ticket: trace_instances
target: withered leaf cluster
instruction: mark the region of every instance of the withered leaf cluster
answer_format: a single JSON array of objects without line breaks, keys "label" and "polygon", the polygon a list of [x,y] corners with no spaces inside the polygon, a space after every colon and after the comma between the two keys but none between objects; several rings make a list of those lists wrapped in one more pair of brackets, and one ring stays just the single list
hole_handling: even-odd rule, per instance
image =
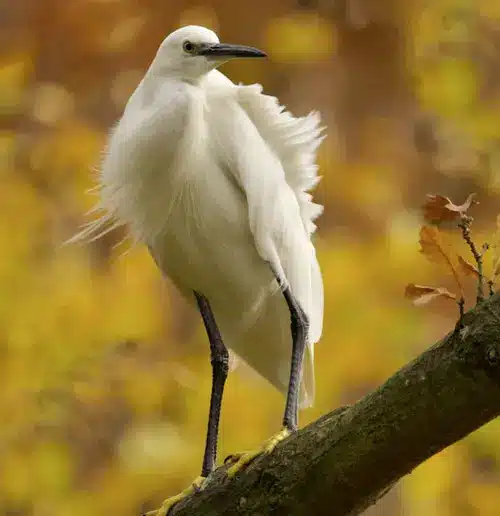
[{"label": "withered leaf cluster", "polygon": [[[470,227],[473,220],[467,211],[478,202],[474,199],[475,194],[470,194],[463,204],[455,204],[447,196],[428,194],[423,209],[424,223],[421,228],[419,236],[420,252],[431,262],[439,265],[445,271],[452,276],[456,291],[451,293],[447,288],[412,284],[408,284],[405,290],[405,296],[418,306],[424,305],[435,299],[450,299],[458,302],[462,314],[464,302],[464,281],[467,277],[476,279],[477,285],[477,300],[481,301],[483,297],[483,285],[484,281],[483,264],[483,256],[490,246],[484,243],[480,252],[470,235]],[[490,294],[493,293],[493,286],[497,277],[500,273],[500,216],[497,220],[497,230],[494,238],[493,253],[493,266],[491,279],[487,282],[490,287]],[[461,251],[455,250],[448,230],[453,227],[462,229],[462,238],[468,248]],[[469,252],[472,256],[474,264],[463,256],[463,252]]]}]

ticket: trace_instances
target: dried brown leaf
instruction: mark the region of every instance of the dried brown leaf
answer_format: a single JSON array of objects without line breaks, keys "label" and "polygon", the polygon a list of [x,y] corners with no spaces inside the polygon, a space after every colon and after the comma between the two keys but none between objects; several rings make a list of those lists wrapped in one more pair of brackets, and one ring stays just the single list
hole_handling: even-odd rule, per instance
[{"label": "dried brown leaf", "polygon": [[467,276],[472,276],[476,278],[477,280],[479,277],[479,272],[477,268],[472,264],[459,255],[458,258],[458,262],[460,266],[462,272]]},{"label": "dried brown leaf", "polygon": [[420,233],[420,238],[419,242],[421,247],[421,251],[429,261],[442,265],[444,265],[453,276],[461,295],[463,295],[463,289],[458,269],[458,265],[454,254],[450,252],[449,245],[445,243],[443,236],[437,227],[433,226],[422,226]]},{"label": "dried brown leaf", "polygon": [[415,306],[422,306],[437,298],[440,298],[456,300],[456,296],[444,288],[440,287],[438,288],[412,284],[408,284],[405,289],[405,297],[411,300]]},{"label": "dried brown leaf", "polygon": [[472,205],[478,203],[474,199],[475,194],[471,193],[462,205],[456,205],[447,197],[439,195],[428,194],[427,199],[423,207],[425,221],[432,224],[438,224],[455,220],[463,214],[465,214]]}]

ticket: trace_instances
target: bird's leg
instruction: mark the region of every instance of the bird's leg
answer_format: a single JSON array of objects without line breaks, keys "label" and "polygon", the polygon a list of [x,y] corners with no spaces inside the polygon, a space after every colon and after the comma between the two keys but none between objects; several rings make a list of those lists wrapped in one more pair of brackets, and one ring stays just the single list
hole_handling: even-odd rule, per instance
[{"label": "bird's leg", "polygon": [[291,292],[288,286],[283,288],[283,294],[287,303],[290,312],[291,320],[292,350],[291,367],[283,421],[283,427],[291,433],[297,429],[298,425],[298,410],[301,376],[304,354],[307,343],[309,325],[308,318]]},{"label": "bird's leg", "polygon": [[212,372],[212,385],[209,414],[206,442],[201,475],[202,477],[206,477],[214,469],[217,452],[217,447],[218,431],[222,400],[225,382],[228,374],[229,364],[229,356],[228,351],[223,342],[212,311],[208,301],[205,297],[197,293],[194,293],[204,322],[210,345]]},{"label": "bird's leg", "polygon": [[281,288],[290,312],[291,324],[292,348],[291,365],[290,374],[283,421],[283,427],[281,431],[266,442],[261,449],[242,454],[235,463],[228,469],[227,473],[230,478],[262,453],[269,453],[275,448],[277,444],[283,440],[298,428],[298,408],[300,387],[302,366],[305,349],[307,344],[308,330],[309,325],[307,316],[291,292],[289,286],[284,286],[278,278],[278,282]]},{"label": "bird's leg", "polygon": [[212,384],[208,424],[201,476],[196,479],[193,484],[177,495],[164,501],[161,508],[155,511],[148,512],[145,516],[166,516],[172,506],[188,496],[203,489],[204,481],[213,470],[216,463],[218,431],[223,392],[229,368],[229,356],[228,351],[223,342],[208,300],[201,294],[194,292],[198,307],[203,320],[210,345],[212,372]]}]

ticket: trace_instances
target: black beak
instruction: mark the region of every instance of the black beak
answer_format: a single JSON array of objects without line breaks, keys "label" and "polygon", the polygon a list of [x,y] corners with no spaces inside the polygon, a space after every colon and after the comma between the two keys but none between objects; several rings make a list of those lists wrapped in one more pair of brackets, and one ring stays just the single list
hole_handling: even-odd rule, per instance
[{"label": "black beak", "polygon": [[232,57],[236,58],[253,57],[267,57],[267,55],[262,51],[256,48],[241,45],[223,44],[214,44],[200,49],[197,54],[216,59],[219,58],[228,58]]}]

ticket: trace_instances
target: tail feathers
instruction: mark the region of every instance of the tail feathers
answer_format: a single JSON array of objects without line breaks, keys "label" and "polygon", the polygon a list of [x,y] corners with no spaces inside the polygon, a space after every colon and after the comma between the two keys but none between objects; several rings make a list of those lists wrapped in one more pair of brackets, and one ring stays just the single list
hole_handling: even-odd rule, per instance
[{"label": "tail feathers", "polygon": [[[213,303],[212,308],[224,342],[248,367],[252,369],[282,393],[286,395],[289,386],[292,346],[292,338],[290,324],[290,313],[284,298],[279,289],[274,289],[274,293],[266,297],[261,308],[250,325],[243,327],[239,325],[235,328],[235,322],[238,318],[239,307],[225,303]],[[304,408],[312,406],[315,394],[314,359],[314,349],[309,343],[305,349],[299,395],[300,408]]]},{"label": "tail feathers", "polygon": [[315,397],[315,385],[314,362],[314,348],[308,344],[305,351],[302,370],[302,375],[300,391],[299,404],[300,408],[308,408],[313,406]]},{"label": "tail feathers", "polygon": [[[315,399],[315,381],[313,357],[313,350],[308,347],[305,352],[302,373],[299,395],[299,408],[303,409],[312,407]],[[271,376],[265,376],[253,366],[248,363],[243,357],[239,355],[231,348],[230,350],[230,356],[233,357],[231,371],[236,370],[241,367],[252,372],[258,376],[261,380],[268,382],[286,397],[289,384],[289,374],[281,376],[283,377]],[[285,365],[288,367],[288,363]]]}]

